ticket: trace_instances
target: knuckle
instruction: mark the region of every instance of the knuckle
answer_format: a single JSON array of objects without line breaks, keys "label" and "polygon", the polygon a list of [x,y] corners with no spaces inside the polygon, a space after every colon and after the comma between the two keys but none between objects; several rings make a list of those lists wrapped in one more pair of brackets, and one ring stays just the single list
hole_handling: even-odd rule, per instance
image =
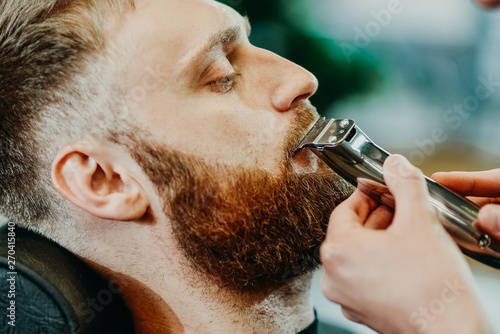
[{"label": "knuckle", "polygon": [[336,244],[324,241],[320,247],[320,253],[319,251],[320,259],[321,263],[326,264],[334,268],[340,265],[343,261],[344,253],[340,246]]},{"label": "knuckle", "polygon": [[320,254],[320,261],[323,263],[327,262],[331,262],[331,260],[333,257],[333,248],[331,244],[328,242],[326,241],[321,244],[320,249],[319,256]]},{"label": "knuckle", "polygon": [[406,179],[415,182],[423,182],[424,180],[423,174],[421,170],[415,167],[408,170],[408,172],[406,174]]},{"label": "knuckle", "polygon": [[413,192],[418,194],[422,194],[423,192],[427,191],[426,184],[425,180],[422,174],[411,174],[409,176],[399,180],[396,183],[396,185],[403,189],[407,190],[411,190]]},{"label": "knuckle", "polygon": [[390,156],[387,162],[387,166],[391,175],[395,178],[412,179],[420,179],[423,174],[421,170],[416,167],[412,165],[405,159],[401,157]]}]

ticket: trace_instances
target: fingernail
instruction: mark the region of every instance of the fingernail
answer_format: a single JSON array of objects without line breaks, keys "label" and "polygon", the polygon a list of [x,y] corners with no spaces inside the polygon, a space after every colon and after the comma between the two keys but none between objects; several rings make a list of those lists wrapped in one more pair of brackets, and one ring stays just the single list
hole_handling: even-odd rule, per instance
[{"label": "fingernail", "polygon": [[415,174],[415,172],[419,170],[411,164],[404,156],[398,155],[393,155],[389,158],[388,163],[392,170],[397,174],[402,177],[408,177],[411,175]]},{"label": "fingernail", "polygon": [[390,166],[395,165],[402,164],[411,165],[407,159],[403,156],[398,154],[394,154],[387,158],[387,161]]}]

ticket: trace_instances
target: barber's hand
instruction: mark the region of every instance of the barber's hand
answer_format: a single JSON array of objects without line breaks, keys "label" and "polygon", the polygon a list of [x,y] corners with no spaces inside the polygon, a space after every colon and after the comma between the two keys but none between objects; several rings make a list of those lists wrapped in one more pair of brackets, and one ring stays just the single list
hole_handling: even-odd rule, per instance
[{"label": "barber's hand", "polygon": [[428,192],[422,173],[401,156],[390,156],[384,166],[384,178],[396,201],[395,214],[385,206],[381,206],[358,190],[351,197],[336,208],[332,214],[326,240],[321,247],[320,256],[325,269],[325,275],[322,281],[322,291],[328,299],[341,305],[344,315],[350,320],[362,323],[381,333],[452,333],[457,334],[486,333],[487,322],[484,317],[470,270],[459,250],[440,224],[428,201]]},{"label": "barber's hand", "polygon": [[491,236],[500,240],[500,169],[481,172],[465,172],[435,173],[432,177],[435,181],[468,198],[477,204],[482,207],[479,214],[479,225]]},{"label": "barber's hand", "polygon": [[477,0],[478,3],[483,6],[487,8],[492,8],[500,6],[500,0]]}]

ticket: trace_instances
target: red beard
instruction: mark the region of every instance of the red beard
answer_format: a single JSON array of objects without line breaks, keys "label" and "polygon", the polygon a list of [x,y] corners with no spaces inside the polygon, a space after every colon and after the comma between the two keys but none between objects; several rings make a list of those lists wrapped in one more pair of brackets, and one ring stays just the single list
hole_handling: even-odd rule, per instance
[{"label": "red beard", "polygon": [[159,195],[164,200],[165,214],[171,219],[173,232],[190,265],[221,286],[236,290],[277,288],[293,279],[311,271],[319,266],[319,246],[325,237],[329,217],[335,206],[349,196],[352,190],[348,184],[327,168],[315,174],[299,174],[293,170],[291,162],[295,149],[309,126],[315,119],[315,110],[303,106],[296,111],[296,127],[287,137],[282,171],[277,175],[257,168],[251,169],[207,164],[199,159],[148,141],[143,138],[137,141],[132,141],[130,149],[134,158],[157,187]]}]

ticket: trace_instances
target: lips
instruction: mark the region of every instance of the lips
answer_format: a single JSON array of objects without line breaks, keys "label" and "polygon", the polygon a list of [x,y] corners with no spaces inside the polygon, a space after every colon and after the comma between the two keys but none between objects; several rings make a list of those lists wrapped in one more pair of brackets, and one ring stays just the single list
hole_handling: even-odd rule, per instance
[{"label": "lips", "polygon": [[311,166],[312,157],[315,155],[308,150],[297,150],[297,148],[306,135],[311,129],[319,118],[320,117],[315,108],[308,102],[302,102],[295,110],[295,117],[293,126],[287,135],[285,141],[286,143],[287,161],[295,166]]},{"label": "lips", "polygon": [[319,118],[320,117],[316,117],[308,126],[301,125],[299,129],[295,130],[297,131],[297,136],[295,146],[294,154],[296,154],[301,151],[305,151],[303,150],[297,150],[297,148],[304,138],[314,126],[318,120]]},{"label": "lips", "polygon": [[292,157],[292,165],[296,171],[301,172],[312,172],[316,171],[317,167],[317,158],[313,152],[309,149],[305,149],[297,150],[297,148],[301,141],[314,125],[316,122],[316,120],[310,124],[306,131],[300,131],[301,135],[296,142],[294,147],[294,151]]}]

